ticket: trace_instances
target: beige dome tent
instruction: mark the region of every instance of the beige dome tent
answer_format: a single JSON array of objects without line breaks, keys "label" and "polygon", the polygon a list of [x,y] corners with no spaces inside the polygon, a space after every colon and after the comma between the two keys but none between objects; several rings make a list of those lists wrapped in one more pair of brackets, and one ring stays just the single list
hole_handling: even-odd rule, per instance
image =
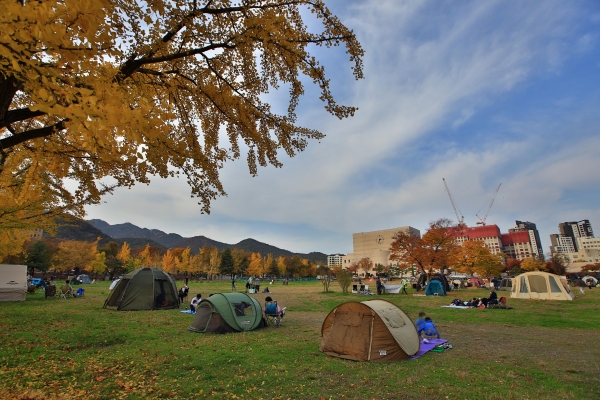
[{"label": "beige dome tent", "polygon": [[420,340],[413,322],[402,310],[392,303],[384,300],[369,300],[362,302],[349,302],[339,305],[328,314],[323,323],[321,333],[322,337],[320,351],[331,356],[359,361],[386,362],[405,360],[419,352]]},{"label": "beige dome tent", "polygon": [[520,274],[514,278],[510,298],[554,300],[573,300],[575,297],[570,290],[568,286],[561,279],[558,275],[537,271]]}]

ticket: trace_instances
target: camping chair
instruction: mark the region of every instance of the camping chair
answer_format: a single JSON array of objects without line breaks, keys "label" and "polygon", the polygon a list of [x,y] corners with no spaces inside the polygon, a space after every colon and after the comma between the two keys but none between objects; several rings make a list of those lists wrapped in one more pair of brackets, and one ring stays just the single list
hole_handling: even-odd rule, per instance
[{"label": "camping chair", "polygon": [[267,325],[271,325],[279,327],[281,323],[281,317],[280,319],[279,314],[277,311],[277,301],[271,301],[265,303],[265,317],[267,324]]},{"label": "camping chair", "polygon": [[70,297],[74,297],[73,295],[72,288],[67,285],[62,285],[60,289],[60,297],[65,299]]},{"label": "camping chair", "polygon": [[50,285],[46,287],[45,296],[45,298],[54,297],[56,296],[56,285]]},{"label": "camping chair", "polygon": [[357,294],[358,292],[358,285],[354,284],[353,286],[352,284],[352,293]]}]

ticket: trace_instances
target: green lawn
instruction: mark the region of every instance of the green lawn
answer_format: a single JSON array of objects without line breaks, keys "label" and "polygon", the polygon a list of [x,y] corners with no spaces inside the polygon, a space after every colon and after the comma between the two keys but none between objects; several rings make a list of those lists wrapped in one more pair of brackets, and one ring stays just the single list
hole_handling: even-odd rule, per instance
[{"label": "green lawn", "polygon": [[[594,289],[572,302],[508,300],[512,310],[490,309],[440,309],[455,297],[466,298],[487,295],[483,290],[463,290],[446,297],[424,297],[408,295],[382,295],[399,306],[414,320],[419,311],[426,311],[454,348],[443,353],[429,353],[414,361],[391,363],[360,363],[329,357],[319,352],[321,324],[328,312],[338,304],[347,301],[361,301],[372,297],[342,293],[336,283],[332,285],[333,293],[323,293],[319,282],[290,282],[290,286],[272,285],[273,296],[288,311],[282,327],[227,335],[197,334],[188,331],[193,315],[172,311],[117,312],[101,309],[108,294],[108,283],[85,285],[85,297],[77,299],[44,299],[42,293],[29,294],[25,302],[0,304],[0,398],[30,399],[35,398],[137,399],[148,398],[193,399],[199,398],[288,399],[356,398],[365,399],[600,399],[600,289]],[[190,283],[191,295],[200,292],[205,297],[212,293],[230,291],[230,282]],[[263,304],[265,294],[253,295]]]}]

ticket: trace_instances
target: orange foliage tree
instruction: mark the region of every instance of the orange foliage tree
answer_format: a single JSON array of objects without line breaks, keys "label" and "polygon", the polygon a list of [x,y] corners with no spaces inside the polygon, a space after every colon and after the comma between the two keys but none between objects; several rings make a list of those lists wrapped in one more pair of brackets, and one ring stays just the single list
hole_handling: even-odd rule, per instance
[{"label": "orange foliage tree", "polygon": [[424,272],[428,269],[436,268],[442,270],[448,267],[452,262],[452,256],[454,249],[458,246],[456,240],[457,227],[448,219],[442,218],[430,223],[428,230],[422,238],[402,232],[396,234],[390,248],[390,259],[398,262],[409,267],[413,265],[417,267],[420,271]]},{"label": "orange foliage tree", "polygon": [[[45,1],[3,1],[0,16],[0,240],[8,239],[3,230],[23,230],[50,226],[57,215],[66,212],[83,217],[85,205],[99,203],[101,196],[119,187],[130,187],[139,182],[148,184],[150,176],[170,177],[179,174],[184,175],[203,212],[209,212],[210,200],[225,193],[218,174],[226,161],[240,158],[245,151],[250,174],[256,175],[258,165],[282,166],[279,157],[282,152],[291,157],[304,150],[310,140],[322,139],[323,133],[296,125],[296,109],[307,79],[317,86],[326,111],[341,119],[354,115],[355,109],[335,102],[325,70],[308,50],[311,45],[329,48],[345,44],[355,78],[362,78],[362,49],[353,32],[328,10],[322,0],[178,1],[43,0]],[[265,95],[282,83],[290,87],[286,114],[276,114],[265,100]],[[303,21],[308,14],[317,17],[309,24]],[[77,183],[68,189],[66,180]]]}]

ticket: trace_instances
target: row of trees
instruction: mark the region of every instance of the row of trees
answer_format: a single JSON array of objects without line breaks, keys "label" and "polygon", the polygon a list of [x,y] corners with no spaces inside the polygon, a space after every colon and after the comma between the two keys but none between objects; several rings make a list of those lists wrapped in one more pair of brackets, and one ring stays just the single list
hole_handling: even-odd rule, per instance
[{"label": "row of trees", "polygon": [[308,260],[297,256],[287,257],[281,256],[276,258],[271,254],[263,256],[259,253],[249,252],[234,248],[221,251],[216,246],[202,246],[197,254],[192,254],[190,247],[169,249],[165,251],[147,244],[145,248],[132,250],[126,241],[120,246],[115,242],[110,242],[104,246],[98,247],[99,239],[94,242],[74,241],[57,241],[53,239],[31,241],[25,245],[21,254],[12,257],[11,262],[27,264],[33,271],[79,272],[84,271],[98,275],[107,274],[111,277],[144,266],[160,268],[172,274],[183,274],[187,276],[195,276],[202,275],[210,277],[218,275],[283,276],[294,276],[299,277],[316,276],[316,265]]}]

